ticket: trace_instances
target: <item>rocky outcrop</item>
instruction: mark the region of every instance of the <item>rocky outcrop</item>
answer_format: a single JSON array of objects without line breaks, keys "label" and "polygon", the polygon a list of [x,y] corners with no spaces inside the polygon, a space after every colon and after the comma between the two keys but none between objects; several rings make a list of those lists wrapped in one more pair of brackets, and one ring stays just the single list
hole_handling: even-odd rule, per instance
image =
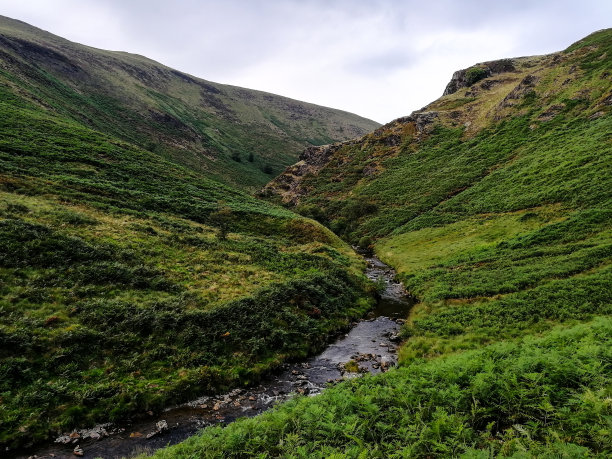
[{"label": "rocky outcrop", "polygon": [[528,75],[521,80],[521,81],[503,100],[501,104],[501,108],[509,107],[514,105],[527,94],[533,90],[538,79],[535,75]]},{"label": "rocky outcrop", "polygon": [[453,94],[462,88],[469,87],[481,79],[490,77],[501,73],[512,72],[516,70],[514,61],[511,59],[502,59],[478,64],[469,68],[456,71],[452,76],[451,80],[447,85],[444,91],[443,95]]},{"label": "rocky outcrop", "polygon": [[306,194],[306,190],[301,187],[302,178],[307,175],[312,174],[316,174],[324,167],[328,164],[334,154],[345,145],[353,144],[356,142],[352,141],[350,142],[338,143],[330,145],[316,146],[309,147],[302,152],[299,157],[299,161],[295,164],[286,168],[284,172],[275,179],[267,184],[259,194],[263,196],[279,195],[285,203],[295,205],[298,203],[300,197]]},{"label": "rocky outcrop", "polygon": [[[401,146],[409,139],[418,140],[431,132],[439,115],[436,111],[417,111],[408,116],[397,119],[377,129],[368,135],[356,140],[329,145],[309,147],[300,154],[299,161],[295,164],[286,168],[284,172],[265,186],[258,194],[263,197],[279,196],[285,204],[297,205],[302,197],[310,192],[303,182],[305,177],[311,175],[317,175],[332,159],[342,148],[353,145],[370,146],[383,146],[388,155],[396,154]],[[362,172],[364,176],[370,176],[376,174],[379,170],[379,161],[373,161],[364,167]],[[339,157],[338,161],[340,165],[348,162],[349,157]],[[336,177],[331,180],[341,180]]]}]

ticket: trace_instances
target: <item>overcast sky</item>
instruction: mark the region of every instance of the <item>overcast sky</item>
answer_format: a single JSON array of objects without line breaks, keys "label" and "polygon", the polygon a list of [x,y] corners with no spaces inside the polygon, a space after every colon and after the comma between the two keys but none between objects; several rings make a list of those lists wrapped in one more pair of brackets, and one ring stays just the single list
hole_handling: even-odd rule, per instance
[{"label": "overcast sky", "polygon": [[560,50],[593,31],[612,26],[612,0],[514,0],[238,0],[0,0],[0,14],[21,20],[71,40],[99,48],[127,51],[144,55],[177,69],[208,80],[262,90],[353,112],[380,122],[387,122],[420,108],[440,96],[453,71],[485,60],[546,53]]}]

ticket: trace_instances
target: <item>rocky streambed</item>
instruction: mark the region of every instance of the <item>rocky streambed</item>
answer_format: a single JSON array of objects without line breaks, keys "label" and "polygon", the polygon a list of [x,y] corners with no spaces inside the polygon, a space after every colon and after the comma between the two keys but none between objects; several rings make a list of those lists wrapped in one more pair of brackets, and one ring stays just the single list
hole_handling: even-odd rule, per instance
[{"label": "rocky streambed", "polygon": [[402,284],[395,281],[395,272],[375,257],[367,257],[367,276],[380,286],[377,304],[367,317],[353,325],[349,331],[327,347],[322,353],[303,362],[287,364],[277,373],[264,380],[260,385],[247,389],[237,389],[222,395],[206,396],[178,406],[169,408],[160,414],[148,413],[148,419],[122,425],[104,424],[91,429],[76,430],[61,436],[52,444],[30,453],[11,455],[15,458],[72,458],[76,457],[112,459],[131,456],[143,452],[149,452],[186,439],[204,427],[216,424],[226,424],[244,416],[254,416],[297,394],[316,395],[329,385],[367,373],[381,373],[395,365],[397,361],[396,349],[399,329],[415,301],[406,294]]}]

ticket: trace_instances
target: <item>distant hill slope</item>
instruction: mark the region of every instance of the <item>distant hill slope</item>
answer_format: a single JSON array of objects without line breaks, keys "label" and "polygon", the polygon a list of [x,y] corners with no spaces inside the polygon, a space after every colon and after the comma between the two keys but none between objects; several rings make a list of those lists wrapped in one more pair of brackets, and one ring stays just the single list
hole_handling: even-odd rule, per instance
[{"label": "distant hill slope", "polygon": [[379,124],[352,114],[258,91],[210,82],[182,73],[139,55],[101,50],[71,42],[16,20],[0,16],[0,85],[15,96],[33,103],[41,110],[73,121],[160,154],[179,164],[204,172],[210,177],[243,188],[259,187],[297,158],[297,154],[307,145],[319,145],[357,137],[376,128]]},{"label": "distant hill slope", "polygon": [[386,125],[360,139],[323,147],[312,147],[303,152],[299,161],[266,186],[263,192],[325,222],[339,234],[354,242],[364,235],[376,238],[455,222],[470,215],[517,211],[546,204],[557,204],[566,209],[603,205],[610,197],[610,113],[612,109],[612,66],[610,62],[612,30],[608,29],[592,35],[559,53],[482,63],[455,73],[443,96],[423,109]]}]

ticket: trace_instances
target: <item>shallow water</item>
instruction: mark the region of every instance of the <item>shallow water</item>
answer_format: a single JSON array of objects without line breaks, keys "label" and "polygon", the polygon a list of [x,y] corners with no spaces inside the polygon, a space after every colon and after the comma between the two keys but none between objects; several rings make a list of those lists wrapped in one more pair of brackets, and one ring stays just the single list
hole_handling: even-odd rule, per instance
[{"label": "shallow water", "polygon": [[[127,457],[146,451],[150,452],[168,445],[177,443],[195,434],[201,428],[216,424],[226,424],[244,416],[254,416],[299,393],[311,396],[317,394],[330,384],[356,377],[363,373],[381,373],[397,363],[396,344],[400,324],[407,315],[414,302],[406,293],[402,285],[395,281],[395,272],[375,257],[368,257],[366,275],[383,287],[375,307],[365,319],[354,323],[350,331],[333,342],[320,354],[300,363],[287,364],[276,374],[270,376],[259,385],[248,389],[239,389],[217,396],[205,396],[185,404],[170,408],[159,414],[151,414],[148,419],[122,425],[105,424],[92,429],[83,429],[58,438],[55,443],[25,454],[10,454],[14,458],[74,458],[74,447],[80,447],[85,458],[101,457],[105,459]],[[343,365],[352,360],[358,364],[359,373],[346,372]]]}]

